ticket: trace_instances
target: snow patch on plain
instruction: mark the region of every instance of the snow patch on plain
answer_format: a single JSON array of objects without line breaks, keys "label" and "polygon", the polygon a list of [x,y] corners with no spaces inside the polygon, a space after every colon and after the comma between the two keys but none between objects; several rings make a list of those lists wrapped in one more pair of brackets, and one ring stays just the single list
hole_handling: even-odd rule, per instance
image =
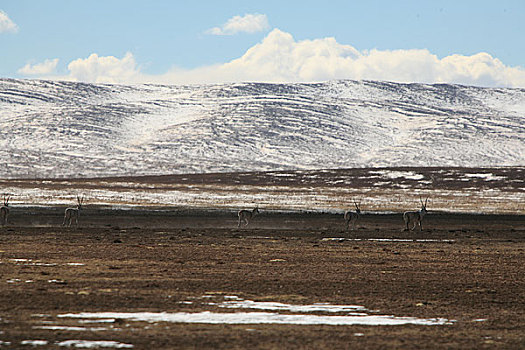
[{"label": "snow patch on plain", "polygon": [[414,242],[418,243],[439,242],[447,242],[445,243],[455,242],[455,240],[445,239],[400,239],[390,238],[392,239],[386,238],[371,238],[363,239],[355,238],[333,237],[328,237],[326,238],[322,238],[321,241],[359,241],[382,242]]},{"label": "snow patch on plain", "polygon": [[126,348],[131,348],[135,347],[131,344],[122,343],[114,341],[109,341],[77,340],[64,340],[66,341],[57,342],[56,345],[65,347],[86,348],[92,349],[93,348],[115,348],[119,349]]},{"label": "snow patch on plain", "polygon": [[[247,309],[273,311],[277,312],[228,312],[224,313],[208,311],[198,312],[139,312],[135,313],[123,312],[91,312],[60,314],[58,318],[71,318],[84,320],[103,319],[124,319],[132,321],[148,322],[152,323],[161,322],[188,323],[224,324],[283,324],[306,325],[400,325],[409,324],[430,326],[435,325],[449,325],[456,321],[440,318],[431,318],[427,319],[411,317],[400,317],[389,315],[370,314],[375,312],[358,305],[334,305],[326,303],[320,303],[309,305],[297,305],[274,302],[260,302],[244,299],[234,296],[226,296],[222,302],[206,302],[205,305],[229,309]],[[213,299],[214,295],[204,295],[200,299]],[[342,313],[346,315],[321,315],[325,314]]]},{"label": "snow patch on plain", "polygon": [[87,327],[67,326],[62,326],[56,325],[58,326],[36,326],[32,327],[35,329],[54,330],[75,331],[92,331],[94,332],[99,331],[103,331],[108,330],[108,328],[102,327]]},{"label": "snow patch on plain", "polygon": [[478,178],[483,179],[486,181],[492,181],[505,180],[505,177],[501,176],[497,176],[492,174],[493,173],[468,173],[464,176],[471,178]]},{"label": "snow patch on plain", "polygon": [[133,321],[148,322],[198,323],[209,324],[282,324],[305,325],[403,325],[407,324],[433,326],[434,325],[447,325],[452,324],[452,321],[441,318],[424,319],[411,317],[399,317],[383,315],[351,316],[296,315],[292,314],[285,314],[262,312],[250,312],[218,313],[205,311],[194,313],[181,312],[175,313],[114,313],[110,312],[92,313],[66,314],[59,315],[59,317],[78,318],[106,318],[111,317]]},{"label": "snow patch on plain", "polygon": [[424,176],[411,171],[401,171],[383,170],[380,170],[376,171],[371,171],[370,174],[375,174],[379,175],[384,178],[393,179],[403,178],[407,179],[416,180],[420,180],[424,178]]},{"label": "snow patch on plain", "polygon": [[48,341],[46,340],[24,340],[19,343],[22,345],[40,346],[44,346],[48,344]]}]

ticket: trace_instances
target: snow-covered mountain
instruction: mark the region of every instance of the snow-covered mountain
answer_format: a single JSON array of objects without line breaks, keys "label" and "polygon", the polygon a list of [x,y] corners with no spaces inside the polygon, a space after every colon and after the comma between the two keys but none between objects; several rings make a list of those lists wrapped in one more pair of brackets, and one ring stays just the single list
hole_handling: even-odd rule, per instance
[{"label": "snow-covered mountain", "polygon": [[247,83],[193,86],[117,85],[31,80],[0,79],[0,164],[0,176],[13,178],[30,177],[64,177],[214,172],[392,166],[508,166],[525,164],[525,89],[484,88],[442,84],[404,84],[369,81],[338,81],[310,84],[279,84]]}]

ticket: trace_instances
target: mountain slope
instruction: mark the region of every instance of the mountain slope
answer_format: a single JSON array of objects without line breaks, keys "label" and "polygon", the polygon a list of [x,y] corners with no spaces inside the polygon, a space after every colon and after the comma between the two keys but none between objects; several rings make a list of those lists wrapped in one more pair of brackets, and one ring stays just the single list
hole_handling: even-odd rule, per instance
[{"label": "mountain slope", "polygon": [[500,166],[524,165],[525,156],[525,89],[498,89],[445,85],[405,84],[365,81],[338,81],[314,84],[272,84],[254,83],[190,86],[135,85],[131,86],[47,81],[0,79],[0,161],[6,164],[0,171],[2,177],[50,177],[155,174],[293,169],[339,168],[385,166]]}]

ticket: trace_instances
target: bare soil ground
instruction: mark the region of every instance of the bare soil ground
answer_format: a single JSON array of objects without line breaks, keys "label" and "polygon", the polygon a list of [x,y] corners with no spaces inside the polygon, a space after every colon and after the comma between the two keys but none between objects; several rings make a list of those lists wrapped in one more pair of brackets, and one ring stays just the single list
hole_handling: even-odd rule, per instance
[{"label": "bare soil ground", "polygon": [[[525,348],[525,216],[429,214],[425,219],[423,232],[404,232],[401,215],[363,215],[356,231],[344,231],[342,216],[333,214],[264,212],[247,228],[237,229],[235,212],[215,210],[117,210],[86,208],[78,228],[61,228],[63,209],[26,208],[12,211],[9,226],[0,229],[0,348],[27,348],[23,340],[46,340],[45,348],[59,348],[59,342],[72,339],[113,341],[133,345],[135,349],[224,349],[247,348],[276,349],[338,349],[359,348],[448,349]],[[78,320],[58,318],[63,313],[112,311],[129,312],[179,312],[218,311],[204,302],[223,300],[225,295],[235,295],[249,300],[304,304],[321,303],[362,305],[381,314],[456,320],[451,325],[351,326],[252,324],[248,325],[194,324],[160,322],[152,323],[116,319],[110,324],[81,324]],[[51,326],[66,326],[83,328],[45,329]],[[393,239],[387,242],[370,238]],[[326,240],[338,237],[349,240]]]}]

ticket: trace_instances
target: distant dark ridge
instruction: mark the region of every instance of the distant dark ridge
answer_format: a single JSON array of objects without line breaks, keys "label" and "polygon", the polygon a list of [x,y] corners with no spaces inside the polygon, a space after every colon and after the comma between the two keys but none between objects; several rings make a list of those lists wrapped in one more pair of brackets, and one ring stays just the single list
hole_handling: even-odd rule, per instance
[{"label": "distant dark ridge", "polygon": [[[523,191],[525,172],[525,167],[503,167],[481,168],[449,167],[385,167],[381,168],[366,168],[280,171],[260,172],[208,173],[161,175],[73,178],[63,179],[46,178],[42,179],[21,179],[0,181],[0,186],[11,184],[24,187],[31,186],[36,182],[42,187],[70,187],[94,189],[107,186],[113,189],[129,187],[118,183],[152,184],[158,189],[178,185],[200,184],[230,186],[247,185],[264,186],[339,187],[358,188],[401,188],[405,187],[425,189],[430,190],[435,189],[460,190],[471,187],[498,189],[508,192]],[[378,178],[382,178],[382,184],[378,185]]]}]

